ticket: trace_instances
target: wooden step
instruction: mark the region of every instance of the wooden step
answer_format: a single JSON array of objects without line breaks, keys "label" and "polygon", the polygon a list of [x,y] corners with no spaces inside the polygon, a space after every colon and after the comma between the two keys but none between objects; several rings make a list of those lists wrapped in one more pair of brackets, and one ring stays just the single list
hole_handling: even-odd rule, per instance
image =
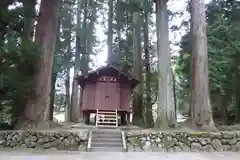
[{"label": "wooden step", "polygon": [[100,115],[96,117],[101,119],[102,118],[110,117],[109,118],[115,117],[116,119],[116,115]]},{"label": "wooden step", "polygon": [[108,114],[115,114],[116,112],[115,111],[111,112],[107,111],[106,112],[102,111],[98,111],[99,114],[105,114],[103,115]]},{"label": "wooden step", "polygon": [[116,120],[116,117],[105,117],[99,118],[98,116],[97,120]]},{"label": "wooden step", "polygon": [[109,111],[99,110],[97,108],[96,117],[96,126],[103,125],[113,125],[118,126],[118,117],[117,110],[113,111]]},{"label": "wooden step", "polygon": [[97,120],[110,121],[116,121],[116,118],[112,117],[107,118],[109,117],[106,118],[106,117],[102,118],[98,118]]},{"label": "wooden step", "polygon": [[98,121],[98,124],[116,124],[116,120],[115,122],[107,121]]}]

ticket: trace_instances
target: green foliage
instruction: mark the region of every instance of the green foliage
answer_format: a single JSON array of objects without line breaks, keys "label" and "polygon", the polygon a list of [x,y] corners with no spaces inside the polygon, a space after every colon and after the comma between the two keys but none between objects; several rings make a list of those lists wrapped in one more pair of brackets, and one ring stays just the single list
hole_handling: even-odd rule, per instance
[{"label": "green foliage", "polygon": [[[240,16],[239,12],[235,12],[238,10],[239,2],[235,1],[231,3],[225,2],[227,1],[213,0],[207,7],[208,36],[208,45],[209,67],[209,76],[211,99],[212,105],[215,111],[220,110],[227,105],[229,111],[235,108],[235,111],[240,109],[240,107],[237,103],[236,99],[234,98],[240,89],[237,83],[240,77],[239,75],[240,45],[240,39],[238,35],[240,32],[240,21],[235,16]],[[185,104],[189,97],[190,80],[191,56],[191,32],[189,32],[182,37],[181,45],[181,49],[180,56],[177,62],[176,72],[178,80],[178,95],[180,106]],[[235,116],[240,113],[235,112]]]},{"label": "green foliage", "polygon": [[[11,107],[12,111],[11,112],[12,114],[16,108],[17,111],[17,107],[21,107],[25,101],[25,99],[29,96],[33,87],[33,77],[39,54],[37,47],[33,42],[28,40],[24,40],[20,43],[17,37],[15,32],[6,34],[7,41],[0,49],[0,71],[1,69],[0,76],[0,109],[6,107],[6,106]],[[4,112],[1,113],[5,114]]]}]

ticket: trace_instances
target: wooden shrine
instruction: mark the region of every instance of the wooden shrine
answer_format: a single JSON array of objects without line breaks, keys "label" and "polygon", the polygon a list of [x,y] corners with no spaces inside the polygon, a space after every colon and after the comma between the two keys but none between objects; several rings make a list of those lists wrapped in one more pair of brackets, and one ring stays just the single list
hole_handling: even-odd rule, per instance
[{"label": "wooden shrine", "polygon": [[88,124],[90,117],[90,113],[96,113],[96,125],[103,124],[113,124],[118,126],[118,124],[124,125],[128,123],[129,121],[131,111],[130,104],[130,100],[133,89],[141,82],[136,79],[129,73],[122,72],[118,69],[111,65],[107,65],[90,72],[86,75],[80,75],[74,78],[83,90],[83,96],[81,106],[81,115],[83,115],[85,123]]}]

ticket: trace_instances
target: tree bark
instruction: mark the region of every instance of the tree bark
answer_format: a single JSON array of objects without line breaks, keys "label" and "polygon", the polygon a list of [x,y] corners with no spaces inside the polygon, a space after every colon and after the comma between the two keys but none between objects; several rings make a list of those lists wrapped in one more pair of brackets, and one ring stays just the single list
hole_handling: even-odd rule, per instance
[{"label": "tree bark", "polygon": [[70,105],[71,107],[70,94],[70,69],[67,69],[66,74],[67,75],[65,81],[65,93],[66,91],[65,100],[66,103],[65,108],[65,121],[67,121],[71,120],[71,112]]},{"label": "tree bark", "polygon": [[144,22],[143,26],[144,44],[145,60],[146,78],[146,104],[144,109],[145,111],[145,119],[147,127],[152,127],[153,125],[152,105],[152,99],[151,94],[152,96],[151,88],[151,84],[150,86],[151,80],[151,73],[150,62],[149,45],[149,41],[148,20],[148,16],[149,12],[148,11],[149,5],[149,1],[147,0],[145,0],[144,7]]},{"label": "tree bark", "polygon": [[[55,65],[56,67],[56,60],[54,57],[53,61],[52,72],[52,81],[51,86],[52,84],[51,93],[51,97],[50,104],[46,110],[45,114],[46,116],[45,115],[45,120],[49,120],[51,121],[53,120],[53,116],[55,100],[55,94],[56,90],[55,88],[57,77],[58,70],[57,72]],[[57,22],[56,40],[55,49],[55,54],[60,54],[60,42],[61,44],[60,35],[61,19],[59,15]],[[60,0],[60,5],[61,7],[62,5],[62,0]],[[61,8],[60,6],[59,12],[60,13]]]},{"label": "tree bark", "polygon": [[35,78],[35,88],[34,92],[30,98],[29,98],[25,109],[24,116],[18,120],[17,128],[30,127],[23,124],[33,124],[37,127],[41,122],[44,118],[44,113],[50,102],[51,83],[51,79],[53,60],[54,50],[56,39],[56,35],[57,21],[59,13],[60,4],[60,0],[41,0],[39,19],[38,23],[36,27],[36,31],[35,42],[39,45],[40,49],[40,53],[41,53],[39,61],[37,65],[37,70]]},{"label": "tree bark", "polygon": [[209,93],[208,62],[207,40],[206,31],[206,24],[205,5],[204,0],[191,0],[191,14],[193,43],[192,44],[192,77],[191,100],[192,118],[193,126],[200,129],[209,130],[215,130],[215,128],[212,116],[212,110],[210,102]]},{"label": "tree bark", "polygon": [[[81,14],[82,4],[82,0],[78,0],[77,16],[77,20],[76,37],[76,45],[75,56],[74,73],[74,77],[78,75],[78,73],[80,73],[80,60],[81,40],[81,33],[80,35],[81,29]],[[79,97],[79,88],[76,80],[73,80],[72,87],[71,104],[71,112],[73,112],[71,116],[71,120],[75,122],[76,122],[82,119],[81,114],[80,104]]]},{"label": "tree bark", "polygon": [[222,98],[222,103],[221,107],[222,105],[221,110],[222,116],[224,124],[227,125],[228,123],[228,109],[227,111],[229,97],[226,95],[223,97]]},{"label": "tree bark", "polygon": [[[140,30],[141,32],[140,23],[140,12],[134,12],[133,15],[133,73],[136,79],[140,80],[142,79],[142,75],[141,52],[141,41]],[[136,124],[142,124],[143,120],[142,119],[142,112],[143,114],[142,107],[142,87],[143,86],[139,85],[135,88],[133,99],[133,123]]]},{"label": "tree bark", "polygon": [[118,41],[118,46],[120,50],[120,46],[119,46],[121,38],[121,24],[122,26],[121,21],[122,12],[121,7],[121,0],[117,0],[116,5],[116,12],[115,10],[116,14],[116,17],[115,15],[116,18],[115,17],[116,20],[116,29]]},{"label": "tree bark", "polygon": [[72,34],[71,34],[73,30],[72,21],[73,23],[73,11],[72,0],[64,0],[65,3],[63,3],[62,8],[62,13],[61,11],[63,18],[62,16],[61,24],[63,36],[62,37],[64,40],[63,46],[64,52],[63,50],[64,59],[65,75],[65,88],[66,94],[65,117],[65,121],[67,121],[71,120],[71,106],[70,87],[70,70],[72,67],[72,62],[71,62],[73,54],[72,49],[72,43],[71,45],[72,39]]},{"label": "tree bark", "polygon": [[52,85],[51,89],[50,104],[48,108],[48,110],[46,114],[46,119],[50,121],[53,121],[54,105],[55,99],[55,87],[57,76],[58,75],[54,74],[52,76],[52,82],[51,86]]},{"label": "tree bark", "polygon": [[113,18],[113,0],[108,0],[108,9],[109,7],[108,16],[108,36],[107,40],[108,50],[108,56],[107,63],[112,64],[113,58],[112,48],[113,34],[113,22],[112,24]]},{"label": "tree bark", "polygon": [[173,125],[176,123],[173,97],[171,67],[171,59],[169,43],[168,19],[167,5],[167,1],[165,0],[156,0],[156,13],[157,35],[157,51],[158,55],[159,75],[159,84],[158,95],[159,101],[158,99],[157,117],[155,127],[160,128],[168,128],[168,127]]},{"label": "tree bark", "polygon": [[174,104],[175,116],[175,120],[177,120],[177,100],[176,87],[176,82],[175,77],[173,71],[171,71],[172,78],[173,88],[173,94]]}]

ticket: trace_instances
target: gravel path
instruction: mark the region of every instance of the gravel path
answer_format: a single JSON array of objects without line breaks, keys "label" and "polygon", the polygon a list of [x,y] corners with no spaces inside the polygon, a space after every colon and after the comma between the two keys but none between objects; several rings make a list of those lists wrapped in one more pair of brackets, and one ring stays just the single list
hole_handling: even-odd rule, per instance
[{"label": "gravel path", "polygon": [[118,152],[106,152],[108,153],[102,152],[76,152],[56,151],[40,152],[42,151],[37,152],[37,151],[33,152],[27,151],[28,152],[20,151],[0,151],[0,159],[3,160],[136,160],[144,159],[151,160],[240,160],[240,153],[233,153],[229,152],[225,153],[224,152],[218,153],[220,152],[208,153],[170,153],[138,152],[130,152],[126,153]]}]

